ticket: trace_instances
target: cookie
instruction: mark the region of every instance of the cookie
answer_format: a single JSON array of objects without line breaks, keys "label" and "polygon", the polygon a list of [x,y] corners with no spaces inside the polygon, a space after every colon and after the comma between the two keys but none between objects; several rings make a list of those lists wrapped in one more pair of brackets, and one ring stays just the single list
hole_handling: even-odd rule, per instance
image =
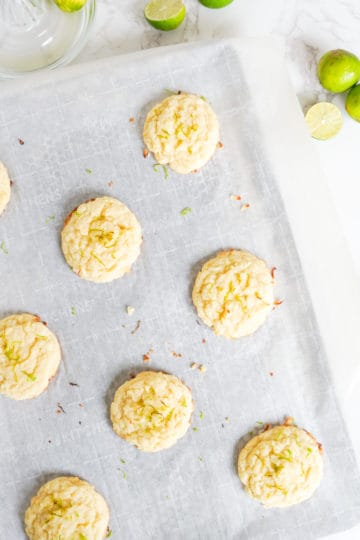
[{"label": "cookie", "polygon": [[311,497],[319,485],[323,475],[322,447],[308,432],[293,425],[280,425],[267,430],[252,438],[239,453],[238,466],[238,474],[249,495],[260,502],[266,507],[285,507],[299,503]]},{"label": "cookie", "polygon": [[219,129],[217,117],[211,107],[204,99],[192,94],[182,93],[168,97],[151,109],[147,116],[144,126],[143,133],[144,142],[147,147],[154,155],[157,162],[164,165],[168,164],[174,171],[184,174],[200,169],[212,156],[219,141]]},{"label": "cookie", "polygon": [[217,335],[229,338],[237,338],[251,334],[257,330],[264,322],[267,316],[273,307],[274,297],[274,280],[269,269],[264,261],[245,251],[235,250],[222,251],[216,256],[205,263],[197,276],[192,293],[193,302],[201,319],[214,330]]},{"label": "cookie", "polygon": [[0,320],[0,393],[17,400],[34,398],[43,392],[47,387],[51,378],[55,375],[59,365],[61,357],[60,346],[54,334],[47,328],[46,323],[42,322],[38,316],[26,313],[12,315]]},{"label": "cookie", "polygon": [[11,189],[11,185],[7,170],[2,162],[0,162],[0,214],[3,212],[8,202],[9,202]]},{"label": "cookie", "polygon": [[97,493],[92,485],[76,477],[58,477],[43,485],[32,499],[30,505],[25,514],[25,530],[30,540],[104,540],[107,533],[109,518],[109,509],[103,497]]},{"label": "cookie", "polygon": [[121,385],[116,392],[111,408],[111,417],[113,428],[117,435],[131,443],[141,450],[147,452],[154,452],[168,448],[175,444],[179,438],[185,435],[190,423],[194,406],[190,390],[177,377],[160,372],[146,371],[140,373],[134,378]]},{"label": "cookie", "polygon": [[141,227],[135,215],[120,201],[111,197],[103,196],[83,203],[66,218],[61,236],[63,253],[68,264],[80,277],[93,282],[108,282],[121,277],[130,270],[132,265],[139,256],[142,239]]}]

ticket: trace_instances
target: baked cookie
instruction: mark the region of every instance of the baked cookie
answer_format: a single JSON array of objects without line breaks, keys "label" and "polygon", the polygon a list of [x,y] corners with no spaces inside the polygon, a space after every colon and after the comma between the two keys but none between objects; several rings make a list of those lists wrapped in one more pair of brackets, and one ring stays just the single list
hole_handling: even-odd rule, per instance
[{"label": "baked cookie", "polygon": [[51,378],[56,374],[61,358],[61,353],[59,344],[54,334],[47,328],[46,323],[42,322],[38,316],[26,313],[12,315],[0,320],[0,393],[17,400],[34,398],[43,392],[47,387]]},{"label": "baked cookie", "polygon": [[168,97],[151,109],[147,116],[144,127],[143,136],[145,144],[152,153],[159,164],[168,164],[176,172],[185,174],[201,168],[212,156],[219,141],[219,129],[217,117],[211,107],[204,99],[192,94],[182,93]]},{"label": "baked cookie", "polygon": [[117,435],[131,443],[141,450],[147,452],[154,452],[168,448],[176,443],[186,432],[189,427],[194,406],[190,390],[177,377],[160,372],[146,371],[140,373],[134,378],[121,385],[116,392],[111,408],[111,417],[113,428]]},{"label": "baked cookie", "polygon": [[245,251],[235,250],[222,251],[216,256],[205,263],[197,276],[192,294],[192,298],[199,316],[206,324],[212,328],[217,335],[229,338],[237,338],[248,335],[256,331],[264,322],[267,316],[273,307],[274,298],[273,294],[274,280],[264,261]]},{"label": "baked cookie", "polygon": [[259,501],[266,507],[285,507],[299,503],[311,497],[319,485],[323,475],[322,447],[308,432],[293,425],[280,425],[267,430],[252,438],[239,453],[238,466],[238,474],[250,496]]},{"label": "baked cookie", "polygon": [[11,189],[11,185],[7,170],[2,162],[0,162],[0,214],[3,212],[8,202],[9,202]]},{"label": "baked cookie", "polygon": [[25,514],[25,530],[30,540],[102,540],[106,537],[109,519],[109,509],[103,497],[97,493],[92,485],[76,477],[58,477],[43,485],[32,499],[30,505]]},{"label": "baked cookie", "polygon": [[66,218],[62,232],[62,249],[66,260],[70,267],[82,278],[95,282],[108,282],[121,277],[130,270],[132,265],[139,256],[142,239],[141,226],[133,213],[120,201],[111,197],[104,196],[83,203]]}]

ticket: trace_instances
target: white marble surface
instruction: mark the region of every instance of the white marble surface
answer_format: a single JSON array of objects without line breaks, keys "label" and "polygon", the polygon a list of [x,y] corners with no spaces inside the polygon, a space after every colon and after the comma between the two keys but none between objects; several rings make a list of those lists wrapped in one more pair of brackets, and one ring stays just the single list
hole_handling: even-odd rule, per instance
[{"label": "white marble surface", "polygon": [[[76,62],[84,61],[156,46],[195,40],[229,36],[255,36],[274,35],[285,39],[288,70],[302,107],[324,99],[333,101],[344,110],[344,97],[328,95],[320,86],[316,78],[316,62],[323,52],[335,48],[345,48],[360,56],[360,0],[236,0],[224,10],[210,10],[200,5],[197,0],[185,0],[188,12],[186,20],[180,28],[172,32],[162,33],[151,28],[143,17],[143,10],[146,0],[97,0],[97,14],[91,38]],[[331,141],[314,143],[338,213],[338,217],[360,278],[360,213],[358,209],[360,201],[360,177],[358,164],[360,145],[360,125],[350,119],[344,111],[344,126],[340,134]],[[356,540],[360,538],[360,526],[348,532],[332,536],[332,540]],[[354,396],[353,404],[359,403]],[[258,84],[266,84],[265,80]]]}]

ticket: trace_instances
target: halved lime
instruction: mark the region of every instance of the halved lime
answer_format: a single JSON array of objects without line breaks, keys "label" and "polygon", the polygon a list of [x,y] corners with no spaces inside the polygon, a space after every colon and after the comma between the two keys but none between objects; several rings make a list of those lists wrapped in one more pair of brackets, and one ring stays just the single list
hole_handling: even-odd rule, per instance
[{"label": "halved lime", "polygon": [[209,8],[216,9],[224,7],[230,4],[234,0],[198,0],[200,1],[200,3]]},{"label": "halved lime", "polygon": [[182,23],[185,17],[186,11],[185,5],[183,4],[182,0],[151,0],[145,7],[144,14],[146,19],[154,28],[165,31],[174,30]]},{"label": "halved lime", "polygon": [[330,50],[320,58],[317,70],[319,80],[323,87],[328,90],[335,93],[339,93],[347,90],[357,83],[360,78],[360,62],[357,56],[348,51],[342,49]]},{"label": "halved lime", "polygon": [[307,112],[305,116],[305,120],[312,137],[321,140],[326,140],[336,135],[341,129],[343,122],[341,112],[337,106],[328,102],[319,102],[312,106]]},{"label": "halved lime", "polygon": [[86,4],[87,0],[54,0],[55,4],[62,10],[68,12],[74,12],[79,10]]}]

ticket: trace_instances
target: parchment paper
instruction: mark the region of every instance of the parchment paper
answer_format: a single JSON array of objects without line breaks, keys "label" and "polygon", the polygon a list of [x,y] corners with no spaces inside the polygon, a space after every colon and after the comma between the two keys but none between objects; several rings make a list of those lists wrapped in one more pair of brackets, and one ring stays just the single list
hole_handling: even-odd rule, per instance
[{"label": "parchment paper", "polygon": [[[24,509],[41,484],[57,475],[75,474],[93,483],[111,506],[111,527],[114,539],[311,539],[349,527],[360,520],[360,482],[351,445],[338,408],[302,268],[262,134],[268,111],[277,101],[255,108],[253,81],[247,79],[247,65],[258,66],[259,78],[264,57],[270,46],[247,48],[246,55],[240,55],[242,43],[231,40],[154,50],[120,58],[115,58],[3,86],[0,97],[0,154],[14,180],[11,203],[0,221],[0,241],[4,241],[8,254],[0,253],[0,316],[23,310],[40,314],[60,340],[64,358],[58,375],[43,396],[23,403],[0,397],[0,539],[4,540],[25,539],[22,523]],[[324,445],[325,477],[313,499],[290,509],[265,510],[245,494],[236,473],[237,455],[246,435],[259,422],[281,422],[286,414],[294,417],[297,424],[313,432]],[[234,342],[217,337],[198,320],[190,298],[194,277],[204,261],[219,250],[232,247],[248,249],[277,267],[276,296],[285,302],[271,314],[266,324],[252,336]],[[61,254],[59,236],[63,221],[71,209],[88,198],[106,194],[118,197],[134,211],[142,224],[144,236],[143,252],[129,275],[108,285],[100,285],[80,280],[67,266]],[[134,372],[151,368],[178,374],[192,389],[196,407],[191,430],[175,447],[161,453],[143,454],[117,437],[111,429],[108,412],[116,388]],[[141,133],[144,118],[151,105],[165,96],[167,88],[194,92],[206,96],[219,116],[223,147],[198,174],[183,176],[153,171],[151,158],[143,159]],[[240,211],[241,204],[229,199],[233,192],[251,205],[245,213]],[[189,368],[193,361],[208,366],[205,374]],[[144,364],[141,356],[153,348],[150,364]],[[132,305],[136,312],[129,318],[124,306]],[[186,217],[179,213],[185,206],[193,209]]]}]

